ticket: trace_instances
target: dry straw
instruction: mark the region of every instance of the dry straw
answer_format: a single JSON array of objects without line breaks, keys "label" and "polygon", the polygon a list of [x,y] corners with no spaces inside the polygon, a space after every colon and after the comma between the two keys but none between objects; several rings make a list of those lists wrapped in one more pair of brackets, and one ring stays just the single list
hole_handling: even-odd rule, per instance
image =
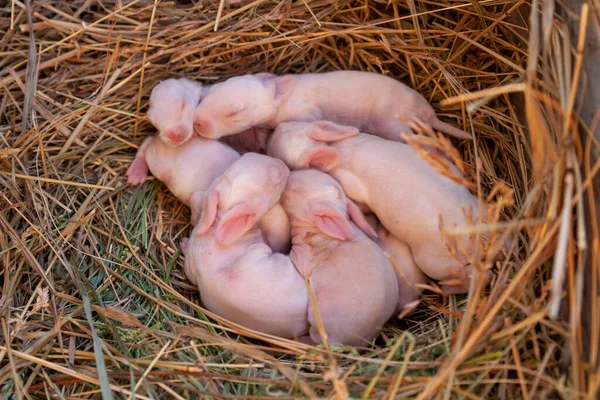
[{"label": "dry straw", "polygon": [[[576,97],[582,61],[563,22],[553,18],[552,1],[492,0],[271,1],[259,0],[231,8],[212,1],[32,1],[0,2],[0,215],[0,391],[7,398],[175,398],[256,399],[270,397],[527,399],[550,398],[591,399],[599,381],[581,357],[580,308],[584,257],[598,257],[597,248],[586,250],[585,239],[597,239],[598,231],[586,231],[581,217],[583,204],[593,198],[591,180],[578,174],[580,165],[593,176],[600,166],[589,162],[589,150],[599,144],[581,140]],[[432,286],[414,314],[388,324],[373,346],[355,349],[337,347],[313,348],[250,331],[209,313],[198,305],[198,293],[183,276],[179,242],[189,231],[189,212],[155,179],[134,190],[127,186],[123,175],[143,137],[155,133],[145,118],[149,92],[160,79],[184,76],[210,83],[242,73],[323,71],[336,69],[355,69],[389,74],[421,92],[438,110],[442,118],[475,134],[472,141],[450,141],[459,150],[450,158],[466,173],[466,182],[482,201],[493,202],[487,226],[473,225],[468,232],[445,232],[450,247],[456,234],[471,234],[480,247],[473,259],[479,270],[492,269],[496,275],[490,287],[483,290],[476,274],[467,296],[440,297]],[[448,142],[426,134],[410,144],[424,151],[423,145],[450,149]],[[583,46],[587,27],[599,27],[584,7],[578,41]],[[497,244],[507,232],[515,236],[508,254],[498,256]],[[492,231],[490,241],[479,240],[478,232]],[[445,160],[430,158],[442,170],[449,168]],[[597,303],[592,326],[600,326]]]}]

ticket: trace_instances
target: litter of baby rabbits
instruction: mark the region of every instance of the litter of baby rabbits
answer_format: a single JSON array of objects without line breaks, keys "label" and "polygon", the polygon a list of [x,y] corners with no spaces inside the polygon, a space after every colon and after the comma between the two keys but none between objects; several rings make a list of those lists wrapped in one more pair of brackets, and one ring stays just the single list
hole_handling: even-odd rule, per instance
[{"label": "litter of baby rabbits", "polygon": [[[580,55],[568,42],[577,38],[560,22],[542,29],[529,17],[530,2],[465,1],[254,0],[220,8],[220,0],[15,1],[0,4],[0,110],[0,376],[2,393],[17,398],[88,397],[261,399],[266,398],[584,398],[590,364],[575,353],[582,330],[575,320],[580,308],[581,256],[591,261],[598,254],[579,250],[580,239],[598,240],[594,231],[582,230],[578,212],[592,187],[585,176],[563,179],[574,164],[586,166],[587,148],[571,122],[577,120],[579,102],[570,98]],[[351,71],[371,72],[420,95],[427,105],[417,116],[407,104],[387,123],[354,107],[384,107],[383,96],[367,97],[371,86],[348,85],[333,95],[352,116],[327,108],[327,91],[299,103],[255,111],[263,117],[241,134],[215,137],[226,128],[245,129],[249,101],[269,93],[256,91],[231,104],[216,99],[230,79],[257,75],[260,85],[279,78],[279,94],[297,97],[305,84],[298,75]],[[348,156],[362,141],[372,149],[383,143],[415,158],[418,176],[404,157],[355,158],[377,174],[355,173]],[[401,217],[422,222],[418,233],[443,232],[441,253],[418,260],[412,254],[417,237],[402,230]],[[195,252],[199,247],[244,248],[240,239],[257,241],[241,255],[216,252],[214,267],[232,261],[226,275],[195,276],[212,256]],[[184,78],[193,84],[183,102],[172,102],[148,114],[150,108],[171,95],[170,89],[151,97],[157,85]],[[433,190],[432,178],[443,183],[444,195],[423,195],[417,208],[381,181],[410,186],[409,194]],[[424,212],[459,202],[474,203],[440,220]],[[160,117],[175,111],[186,115],[169,130],[160,125]],[[212,225],[200,236],[192,233],[211,221],[202,211],[207,195]],[[318,268],[313,253],[331,258],[333,269]],[[434,263],[445,256],[458,261],[445,271]],[[285,130],[296,138],[292,147],[275,136]],[[258,169],[242,167],[249,162],[260,165],[260,180],[247,181]],[[328,190],[302,195],[315,181]],[[558,301],[560,319],[551,319],[548,309]],[[276,183],[283,174],[286,184],[278,201]],[[198,92],[200,101],[211,99],[196,116]],[[554,254],[558,256],[557,280],[552,277]],[[166,143],[156,135],[164,130],[172,142]],[[283,122],[289,115],[302,116],[301,121]],[[447,126],[463,131],[462,138],[450,133]],[[317,177],[305,180],[301,173],[308,170]],[[336,308],[352,310],[347,316],[336,314]]]},{"label": "litter of baby rabbits", "polygon": [[[279,76],[267,73],[235,77],[207,87],[186,78],[164,80],[152,90],[148,115],[159,134],[144,141],[127,173],[129,184],[143,183],[149,169],[183,202],[191,207],[193,231],[184,241],[185,271],[188,278],[199,286],[202,302],[208,310],[246,328],[304,342],[349,345],[368,345],[392,316],[402,313],[417,300],[428,277],[437,281],[444,295],[466,293],[478,274],[486,285],[494,275],[488,270],[478,272],[470,263],[476,250],[474,236],[486,242],[489,235],[458,235],[452,248],[446,241],[442,225],[464,232],[469,222],[483,224],[487,209],[470,191],[423,160],[403,139],[424,115],[436,126],[443,126],[423,97],[399,82],[379,74],[356,71],[341,71],[318,74]],[[238,143],[248,143],[241,157],[231,148],[215,139],[238,134],[242,139]],[[262,142],[242,140],[256,129],[266,130]],[[462,175],[456,167],[445,173],[462,181]],[[506,255],[510,241],[505,237],[506,246],[497,247],[492,257],[503,247]],[[399,121],[396,113],[402,113],[409,126]],[[362,210],[373,215],[369,225]],[[376,229],[386,237],[386,243],[377,236]],[[317,325],[316,314],[321,316],[321,330]],[[256,154],[266,148],[267,155]],[[468,222],[467,215],[478,218]]]}]

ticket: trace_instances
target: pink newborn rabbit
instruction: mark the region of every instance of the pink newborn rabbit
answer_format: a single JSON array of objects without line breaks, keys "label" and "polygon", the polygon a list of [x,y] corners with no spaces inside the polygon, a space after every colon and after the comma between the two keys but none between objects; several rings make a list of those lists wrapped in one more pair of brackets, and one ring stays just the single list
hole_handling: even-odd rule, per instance
[{"label": "pink newborn rabbit", "polygon": [[[469,277],[473,270],[464,256],[451,254],[444,243],[439,225],[439,217],[443,217],[444,227],[463,229],[467,224],[462,210],[472,208],[474,217],[478,215],[478,201],[466,188],[443,176],[406,144],[386,140],[372,135],[361,133],[355,128],[322,121],[309,123],[293,122],[280,124],[271,137],[268,148],[268,154],[282,159],[290,168],[315,168],[326,171],[339,181],[348,197],[374,212],[382,223],[395,237],[409,246],[415,261],[421,270],[430,277],[439,281],[443,291],[447,294],[467,292],[469,285]],[[459,248],[469,254],[472,250],[471,242],[467,236],[458,236]]]},{"label": "pink newborn rabbit", "polygon": [[[238,153],[224,144],[217,141],[196,137],[192,138],[182,145],[175,147],[166,144],[157,137],[148,137],[141,145],[132,164],[127,171],[128,183],[136,185],[144,182],[147,177],[149,168],[155,177],[165,183],[169,190],[183,203],[191,207],[192,213],[192,224],[196,223],[205,192],[214,180],[218,178],[231,164],[241,157]],[[287,253],[291,245],[289,219],[281,206],[278,202],[259,222],[259,226],[264,233],[267,241],[274,251]]]},{"label": "pink newborn rabbit", "polygon": [[275,76],[271,74],[264,74],[237,76],[213,85],[197,107],[194,120],[194,128],[200,136],[213,139],[243,131],[251,127],[260,126],[274,129],[280,122],[329,120],[342,124],[354,126],[361,130],[395,141],[401,141],[400,132],[412,133],[411,129],[395,117],[400,116],[408,120],[418,119],[430,123],[432,127],[461,138],[470,138],[468,134],[438,119],[434,110],[422,96],[399,81],[381,74],[357,71],[336,71],[321,73]]},{"label": "pink newborn rabbit", "polygon": [[[382,251],[364,232],[373,237],[377,236],[356,205],[346,197],[340,185],[332,177],[316,170],[292,171],[281,201],[290,218],[292,226],[292,249],[290,257],[301,275],[309,279],[329,343],[338,343],[352,345],[364,345],[373,340],[387,320],[392,316],[398,300],[398,289],[392,266]],[[312,303],[309,307],[308,321],[310,325],[310,338],[318,344],[321,340]]]},{"label": "pink newborn rabbit", "polygon": [[287,338],[296,338],[306,334],[308,327],[307,319],[308,295],[304,281],[288,257],[272,251],[265,243],[259,230],[255,226],[256,222],[277,203],[288,179],[289,170],[280,160],[253,153],[247,153],[229,167],[224,174],[211,185],[204,200],[200,219],[187,242],[182,243],[185,259],[185,272],[191,282],[198,285],[202,300],[207,309],[236,323],[258,331]]},{"label": "pink newborn rabbit", "polygon": [[147,112],[147,116],[151,123],[156,127],[159,132],[159,136],[163,141],[171,146],[177,146],[189,140],[194,134],[193,124],[194,112],[201,99],[203,88],[201,83],[192,81],[186,78],[179,79],[168,79],[159,83],[153,89],[149,101],[149,108]]}]

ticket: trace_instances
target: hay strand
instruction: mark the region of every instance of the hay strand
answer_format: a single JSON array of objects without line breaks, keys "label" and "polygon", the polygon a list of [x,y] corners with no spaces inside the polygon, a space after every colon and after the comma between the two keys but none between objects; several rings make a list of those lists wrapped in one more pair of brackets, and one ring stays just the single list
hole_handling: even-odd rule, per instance
[{"label": "hay strand", "polygon": [[[581,346],[582,265],[587,256],[600,265],[599,231],[582,226],[582,211],[597,195],[592,183],[600,168],[589,156],[600,144],[578,137],[589,129],[578,123],[577,86],[586,79],[581,68],[587,30],[597,36],[599,27],[587,6],[582,12],[577,46],[572,49],[566,27],[553,12],[554,2],[533,0],[530,15],[527,1],[375,1],[325,0],[281,1],[257,0],[241,5],[226,5],[224,0],[198,2],[157,0],[40,2],[11,0],[0,5],[0,119],[0,390],[16,398],[88,398],[105,397],[254,399],[279,398],[552,398],[591,399],[600,385],[600,376],[576,353]],[[326,71],[334,69],[354,69],[387,74],[412,86],[430,101],[442,119],[474,134],[469,142],[441,137],[422,124],[423,134],[408,141],[442,173],[466,185],[483,202],[491,202],[486,222],[443,234],[453,252],[457,235],[470,235],[478,246],[469,257],[476,269],[468,295],[442,297],[435,283],[423,285],[427,290],[412,314],[389,322],[374,343],[357,348],[330,345],[314,347],[254,332],[206,311],[201,305],[197,291],[184,277],[179,242],[190,232],[189,213],[155,178],[136,188],[126,186],[124,174],[144,136],[156,133],[144,116],[152,87],[163,79],[181,76],[211,84],[235,75],[258,72],[293,73]],[[478,277],[488,270],[495,272],[491,286],[483,288]],[[448,159],[434,156],[428,147],[449,155]],[[464,180],[452,174],[452,165],[465,174]],[[593,310],[594,322],[600,321],[599,304]],[[501,247],[509,236],[513,240],[506,250]],[[476,239],[486,232],[490,240]]]}]

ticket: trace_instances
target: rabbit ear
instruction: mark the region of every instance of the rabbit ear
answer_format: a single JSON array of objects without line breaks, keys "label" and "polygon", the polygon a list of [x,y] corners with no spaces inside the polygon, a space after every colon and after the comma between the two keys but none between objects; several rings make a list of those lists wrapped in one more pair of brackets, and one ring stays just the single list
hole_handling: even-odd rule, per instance
[{"label": "rabbit ear", "polygon": [[335,208],[325,204],[321,204],[310,208],[310,215],[311,221],[324,233],[333,238],[343,241],[350,241],[353,237],[352,227],[346,216],[342,214],[337,210]]},{"label": "rabbit ear", "polygon": [[314,168],[326,173],[336,167],[340,159],[338,150],[330,147],[325,146],[309,149],[303,153],[300,158],[300,165],[304,168]]},{"label": "rabbit ear", "polygon": [[348,213],[353,222],[363,231],[370,237],[374,239],[378,237],[376,232],[368,222],[364,215],[359,208],[352,200],[348,199],[347,201]]},{"label": "rabbit ear", "polygon": [[274,94],[274,100],[278,102],[282,102],[289,97],[294,89],[296,84],[296,79],[292,76],[288,75],[275,78],[267,81],[266,87],[272,90]]},{"label": "rabbit ear", "polygon": [[248,202],[242,202],[234,207],[224,215],[217,226],[216,237],[218,243],[224,246],[230,245],[240,238],[252,228],[257,222],[257,212]]},{"label": "rabbit ear", "polygon": [[315,123],[313,129],[309,135],[312,139],[320,141],[331,142],[341,140],[350,137],[358,135],[359,131],[357,128],[349,126],[339,125],[329,121],[320,121]]},{"label": "rabbit ear", "polygon": [[219,199],[219,195],[218,191],[216,187],[213,187],[208,190],[208,193],[204,199],[202,206],[202,209],[199,220],[196,226],[195,231],[199,236],[207,232],[212,226],[216,218],[217,214]]}]

